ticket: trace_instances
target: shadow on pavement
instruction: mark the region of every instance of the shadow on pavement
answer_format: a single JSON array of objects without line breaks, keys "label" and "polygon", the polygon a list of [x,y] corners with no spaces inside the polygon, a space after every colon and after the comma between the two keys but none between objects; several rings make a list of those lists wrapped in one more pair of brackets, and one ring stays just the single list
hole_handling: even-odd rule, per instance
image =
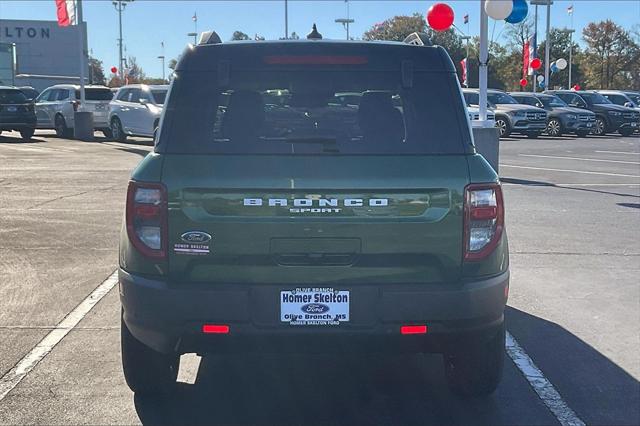
[{"label": "shadow on pavement", "polygon": [[624,207],[640,209],[640,204],[638,203],[617,203],[617,205]]},{"label": "shadow on pavement", "polygon": [[559,325],[508,306],[506,313],[508,329],[558,391],[565,401],[587,425],[640,425],[640,382],[603,354]]},{"label": "shadow on pavement", "polygon": [[[202,359],[195,384],[179,383],[176,393],[165,399],[135,397],[135,408],[143,424],[254,424],[367,425],[518,424],[558,424],[554,418],[509,359],[505,359],[505,375],[499,389],[490,398],[465,400],[454,397],[447,389],[439,355],[388,356],[369,354],[358,356],[352,353],[338,355],[242,355],[232,356],[212,355]],[[640,388],[637,381],[605,356],[565,329],[553,323],[509,307],[507,313],[508,328],[578,415],[589,424],[637,424],[639,420],[638,405]]]},{"label": "shadow on pavement", "polygon": [[143,157],[147,157],[145,156],[151,151],[147,150],[134,148],[124,147],[116,147],[116,149],[122,151],[139,155]]},{"label": "shadow on pavement", "polygon": [[522,179],[506,177],[500,177],[500,182],[507,183],[516,185],[533,186],[538,186],[551,187],[559,189],[567,189],[571,190],[588,192],[606,194],[619,196],[624,197],[640,198],[640,196],[632,194],[627,194],[615,192],[599,190],[578,187],[564,186],[566,185],[559,186],[553,183],[547,182]]}]

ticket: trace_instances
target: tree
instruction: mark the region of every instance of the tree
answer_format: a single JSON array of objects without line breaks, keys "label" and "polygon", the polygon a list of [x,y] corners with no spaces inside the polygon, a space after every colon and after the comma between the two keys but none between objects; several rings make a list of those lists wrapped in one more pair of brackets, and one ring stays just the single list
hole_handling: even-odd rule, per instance
[{"label": "tree", "polygon": [[103,68],[103,62],[91,56],[88,57],[89,76],[89,80],[91,84],[105,85],[106,80]]},{"label": "tree", "polygon": [[147,77],[141,66],[137,64],[136,56],[129,56],[127,60],[127,69],[125,70],[127,78],[128,83],[131,84],[135,83],[139,83],[147,78]]},{"label": "tree", "polygon": [[610,20],[597,23],[590,23],[583,30],[583,38],[587,45],[583,64],[586,76],[586,82],[589,87],[595,87],[604,89],[611,88],[616,88],[620,89],[633,87],[637,83],[633,81],[634,69],[637,76],[640,60],[640,46],[631,33]]},{"label": "tree", "polygon": [[416,32],[426,32],[426,22],[422,14],[415,13],[411,16],[396,16],[386,20],[381,23],[376,24],[370,29],[364,33],[363,38],[365,40],[379,40],[402,41],[410,34]]},{"label": "tree", "polygon": [[290,39],[295,40],[299,40],[300,38],[298,34],[295,31],[291,33],[290,38]]},{"label": "tree", "polygon": [[235,31],[234,31],[231,39],[232,41],[243,40],[250,40],[250,36],[245,33],[241,31],[237,30]]}]

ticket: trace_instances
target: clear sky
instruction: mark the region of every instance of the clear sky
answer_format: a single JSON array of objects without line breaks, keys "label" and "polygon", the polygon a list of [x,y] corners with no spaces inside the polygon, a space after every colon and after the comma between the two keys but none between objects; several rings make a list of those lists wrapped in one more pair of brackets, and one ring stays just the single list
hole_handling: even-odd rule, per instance
[{"label": "clear sky", "polygon": [[[186,44],[193,40],[186,34],[194,30],[193,14],[197,13],[198,30],[215,29],[223,40],[229,40],[234,30],[240,30],[252,36],[256,33],[269,39],[275,39],[284,36],[284,0],[243,1],[136,0],[127,6],[123,15],[124,41],[128,55],[135,56],[147,75],[159,77],[162,73],[160,61],[157,56],[162,54],[161,44],[164,40],[166,59],[178,56]],[[570,4],[574,5],[574,26],[579,30],[589,22],[610,18],[627,29],[640,23],[640,0],[556,0],[552,8],[551,26],[568,27],[572,24],[566,11]],[[94,56],[104,62],[105,72],[117,63],[118,17],[110,0],[84,0],[84,17],[88,24],[89,46]],[[341,24],[334,23],[334,19],[347,16],[347,4],[343,0],[323,1],[289,0],[289,32],[295,31],[301,36],[307,35],[314,21],[325,38],[344,38],[346,34]],[[410,14],[416,12],[425,13],[435,1],[371,0],[350,0],[348,4],[350,17],[356,20],[351,27],[351,37],[359,37],[374,24],[396,15]],[[0,19],[24,19],[55,20],[55,0],[20,1],[16,0],[0,0]],[[446,2],[454,9],[456,24],[464,31],[468,30],[462,23],[463,16],[468,13],[470,17],[469,33],[476,36],[479,31],[479,0],[451,0]],[[490,19],[489,31],[497,40],[504,26],[504,22],[493,23]],[[541,7],[538,32],[542,33],[545,25],[545,14]]]}]

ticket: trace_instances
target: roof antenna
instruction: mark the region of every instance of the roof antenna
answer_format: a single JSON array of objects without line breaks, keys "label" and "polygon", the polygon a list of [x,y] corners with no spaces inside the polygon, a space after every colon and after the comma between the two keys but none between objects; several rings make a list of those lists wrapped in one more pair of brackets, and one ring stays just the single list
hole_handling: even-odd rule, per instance
[{"label": "roof antenna", "polygon": [[307,35],[307,39],[313,40],[313,39],[317,40],[321,40],[323,38],[322,36],[317,30],[316,24],[314,23],[312,27],[312,31]]}]

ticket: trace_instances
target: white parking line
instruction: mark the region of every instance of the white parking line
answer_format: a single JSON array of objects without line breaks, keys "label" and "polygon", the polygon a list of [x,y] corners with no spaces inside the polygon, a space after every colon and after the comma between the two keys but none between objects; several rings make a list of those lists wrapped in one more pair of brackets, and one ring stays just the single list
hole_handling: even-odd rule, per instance
[{"label": "white parking line", "polygon": [[563,159],[583,161],[598,162],[616,163],[636,165],[640,165],[640,162],[613,160],[598,159],[588,158],[575,157],[563,156],[538,155],[530,154],[519,154],[519,156],[525,157],[546,158]]},{"label": "white parking line", "polygon": [[640,152],[630,152],[612,151],[594,151],[597,153],[603,153],[620,154],[625,154],[640,155]]},{"label": "white parking line", "polygon": [[53,349],[92,309],[118,282],[117,271],[112,274],[95,289],[79,304],[59,323],[27,354],[10,370],[0,378],[0,402],[4,399],[10,391],[16,387]]},{"label": "white parking line", "polygon": [[544,168],[527,166],[523,166],[504,164],[500,164],[500,167],[527,169],[535,170],[552,171],[584,174],[599,175],[612,176],[625,177],[640,178],[640,176],[636,175],[621,174],[600,172],[586,171],[574,170],[568,169],[564,169]]},{"label": "white parking line", "polygon": [[563,426],[585,426],[585,424],[566,403],[551,383],[510,333],[506,333],[506,349],[507,353],[517,367],[543,402]]}]

